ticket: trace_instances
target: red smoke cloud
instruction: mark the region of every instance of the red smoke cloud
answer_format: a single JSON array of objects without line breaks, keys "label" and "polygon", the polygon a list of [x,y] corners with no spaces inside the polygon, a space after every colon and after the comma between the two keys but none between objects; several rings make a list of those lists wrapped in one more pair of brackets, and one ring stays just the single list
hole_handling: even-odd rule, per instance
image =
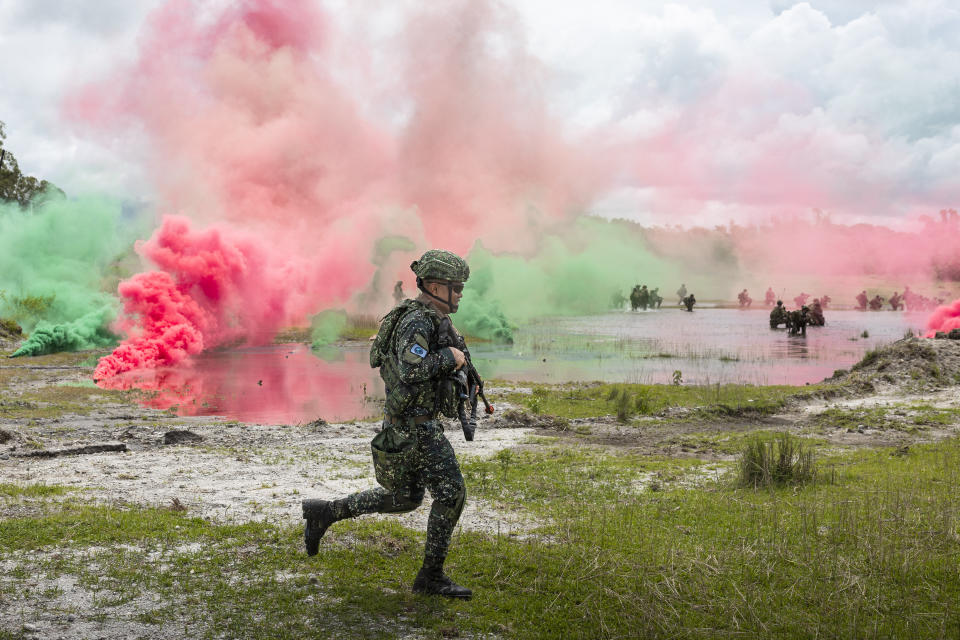
[{"label": "red smoke cloud", "polygon": [[133,369],[172,365],[203,350],[236,340],[254,343],[270,341],[277,330],[287,324],[301,320],[314,308],[314,295],[344,296],[364,283],[363,275],[346,270],[340,278],[328,279],[325,274],[337,271],[337,266],[322,258],[306,264],[297,256],[284,256],[269,250],[258,238],[232,230],[213,229],[193,231],[187,218],[167,217],[149,241],[138,246],[138,252],[163,270],[139,274],[119,285],[119,293],[124,302],[123,315],[115,328],[129,336],[111,355],[100,360],[94,376],[97,381]]},{"label": "red smoke cloud", "polygon": [[956,300],[950,304],[938,307],[927,320],[927,328],[930,330],[926,337],[933,337],[939,331],[948,332],[954,329],[960,328],[960,300]]},{"label": "red smoke cloud", "polygon": [[[495,252],[532,250],[552,225],[568,221],[618,180],[651,184],[674,205],[686,198],[719,203],[746,201],[774,209],[788,199],[816,205],[846,188],[846,178],[828,165],[804,164],[794,153],[801,143],[816,146],[801,121],[766,140],[782,109],[770,108],[770,122],[744,122],[738,131],[719,135],[714,114],[756,94],[747,82],[732,80],[682,113],[676,122],[645,139],[610,141],[595,131],[590,142],[568,140],[543,97],[544,69],[528,52],[519,21],[499,3],[485,0],[454,0],[401,16],[402,27],[387,39],[341,30],[312,0],[242,0],[211,19],[191,0],[172,0],[152,16],[141,37],[141,51],[131,66],[74,95],[66,104],[69,115],[115,135],[120,127],[144,132],[162,211],[177,211],[208,231],[198,232],[182,221],[165,225],[143,252],[162,272],[137,277],[121,289],[127,311],[119,326],[130,336],[106,371],[164,363],[233,339],[261,340],[283,323],[302,323],[310,312],[344,304],[371,280],[376,239],[391,235],[409,237],[419,250],[433,245],[465,253],[478,239]],[[906,244],[880,230],[798,229],[776,224],[765,233],[733,232],[727,244],[744,271],[818,274],[929,273],[933,253],[956,251],[956,233]],[[764,137],[769,153],[749,154],[738,146],[738,142]],[[206,262],[208,232],[218,236],[217,260]],[[165,305],[152,316],[149,301]],[[382,264],[409,263],[394,256]],[[683,252],[663,252],[683,262]],[[183,307],[171,304],[176,290]]]},{"label": "red smoke cloud", "polygon": [[[298,255],[338,252],[348,263],[369,272],[370,249],[378,235],[404,234],[422,246],[441,246],[465,253],[479,236],[493,248],[527,248],[536,234],[516,232],[517,223],[539,225],[577,213],[592,199],[604,178],[592,150],[564,139],[544,100],[540,65],[528,53],[514,14],[495,2],[460,0],[413,15],[383,49],[363,50],[369,43],[337,30],[315,1],[247,0],[226,11],[212,24],[204,23],[194,2],[173,0],[150,18],[136,64],[103,83],[86,88],[67,103],[69,115],[113,131],[120,122],[144,127],[156,158],[155,175],[166,205],[199,221],[224,221],[260,232]],[[364,235],[363,242],[343,240]]]},{"label": "red smoke cloud", "polygon": [[146,406],[162,410],[175,408],[179,415],[221,415],[245,421],[279,423],[308,422],[320,417],[330,420],[346,420],[364,417],[376,411],[376,405],[368,405],[369,396],[379,385],[379,376],[369,365],[365,350],[348,350],[343,353],[343,360],[331,363],[318,358],[302,345],[286,345],[279,347],[207,354],[179,366],[133,371],[103,380],[101,386],[112,389],[139,389],[151,392],[144,400]]},{"label": "red smoke cloud", "polygon": [[[304,322],[308,313],[345,302],[371,279],[375,240],[389,234],[409,237],[419,248],[438,246],[465,253],[479,237],[493,249],[526,249],[535,246],[539,230],[582,209],[596,191],[601,173],[587,170],[595,154],[562,139],[541,95],[540,69],[527,52],[512,14],[495,3],[461,0],[417,16],[394,37],[385,63],[337,30],[315,1],[248,0],[235,4],[211,22],[192,1],[171,0],[148,20],[137,61],[108,80],[75,93],[65,105],[69,116],[114,134],[120,126],[144,131],[162,206],[219,231],[192,233],[186,220],[168,222],[144,248],[144,255],[171,278],[143,274],[122,286],[126,317],[119,324],[131,337],[98,371],[98,375],[168,362],[238,337],[251,338],[287,322]],[[248,233],[239,245],[233,236],[236,231]],[[386,80],[383,67],[397,74]],[[199,316],[188,309],[199,304]]]}]

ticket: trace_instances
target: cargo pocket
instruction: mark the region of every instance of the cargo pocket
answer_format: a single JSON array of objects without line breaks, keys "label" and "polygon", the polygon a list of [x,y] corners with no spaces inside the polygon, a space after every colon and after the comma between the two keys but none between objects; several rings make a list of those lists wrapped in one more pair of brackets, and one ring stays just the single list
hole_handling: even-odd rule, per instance
[{"label": "cargo pocket", "polygon": [[376,480],[382,487],[391,492],[397,492],[409,486],[413,478],[412,460],[416,445],[416,438],[405,435],[391,425],[385,425],[383,429],[372,439],[371,444],[372,454]]}]

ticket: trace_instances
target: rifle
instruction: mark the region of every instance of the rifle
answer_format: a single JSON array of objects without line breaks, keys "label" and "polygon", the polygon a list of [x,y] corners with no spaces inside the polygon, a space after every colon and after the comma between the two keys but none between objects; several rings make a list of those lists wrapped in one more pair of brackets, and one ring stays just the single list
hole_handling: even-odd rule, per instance
[{"label": "rifle", "polygon": [[[465,365],[453,376],[457,383],[459,396],[457,412],[466,441],[472,441],[477,427],[477,420],[478,400],[482,400],[486,414],[494,414],[494,408],[485,397],[484,390],[484,383],[472,362],[469,350],[462,336],[455,330],[449,317],[444,317],[441,321],[439,328],[439,339],[438,343],[440,347],[454,347],[462,351],[465,357]],[[466,410],[466,406],[469,402],[471,410],[468,417]]]}]

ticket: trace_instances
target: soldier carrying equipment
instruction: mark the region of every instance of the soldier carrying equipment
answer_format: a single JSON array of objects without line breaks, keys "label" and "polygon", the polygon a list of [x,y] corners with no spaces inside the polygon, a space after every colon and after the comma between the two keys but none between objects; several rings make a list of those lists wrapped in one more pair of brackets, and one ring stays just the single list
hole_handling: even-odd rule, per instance
[{"label": "soldier carrying equipment", "polygon": [[779,324],[789,325],[789,313],[783,305],[782,300],[776,300],[776,306],[771,310],[769,318],[770,328],[773,329],[778,328]]},{"label": "soldier carrying equipment", "polygon": [[[456,396],[457,400],[456,413],[461,425],[466,441],[473,441],[477,425],[477,419],[478,399],[482,400],[487,414],[494,414],[494,407],[488,402],[483,390],[483,381],[473,365],[470,354],[464,339],[453,326],[448,315],[440,321],[438,346],[442,348],[452,346],[463,352],[465,359],[465,365],[451,378],[456,388]],[[471,411],[469,418],[466,411],[466,404],[470,405]]]},{"label": "soldier carrying equipment", "polygon": [[[482,395],[482,381],[468,361],[464,341],[449,324],[448,314],[456,312],[470,268],[462,258],[448,251],[430,250],[410,265],[416,276],[420,297],[402,302],[385,317],[371,347],[370,365],[379,368],[386,393],[384,424],[371,443],[377,487],[336,500],[310,499],[303,501],[304,539],[308,556],[317,554],[324,531],[336,521],[369,513],[406,513],[419,507],[428,488],[433,499],[428,520],[424,563],[412,585],[415,593],[468,599],[472,590],[454,583],[443,571],[451,536],[462,511],[466,496],[465,484],[453,449],[446,437],[438,414],[461,418],[465,437],[472,439],[475,423],[476,396],[482,398],[489,414],[493,409]],[[473,424],[466,416],[465,400],[474,402]]]}]

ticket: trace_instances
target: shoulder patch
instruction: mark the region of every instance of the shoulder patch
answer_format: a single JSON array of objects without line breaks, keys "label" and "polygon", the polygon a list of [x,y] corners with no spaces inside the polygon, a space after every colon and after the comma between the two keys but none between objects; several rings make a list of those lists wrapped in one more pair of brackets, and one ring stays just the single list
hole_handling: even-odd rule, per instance
[{"label": "shoulder patch", "polygon": [[412,346],[410,351],[415,354],[421,357],[421,358],[426,357],[427,353],[428,353],[426,349],[424,349],[421,345],[417,344]]},{"label": "shoulder patch", "polygon": [[403,361],[412,364],[418,364],[428,355],[428,351],[418,344],[414,344],[407,350],[402,353],[402,357]]}]

